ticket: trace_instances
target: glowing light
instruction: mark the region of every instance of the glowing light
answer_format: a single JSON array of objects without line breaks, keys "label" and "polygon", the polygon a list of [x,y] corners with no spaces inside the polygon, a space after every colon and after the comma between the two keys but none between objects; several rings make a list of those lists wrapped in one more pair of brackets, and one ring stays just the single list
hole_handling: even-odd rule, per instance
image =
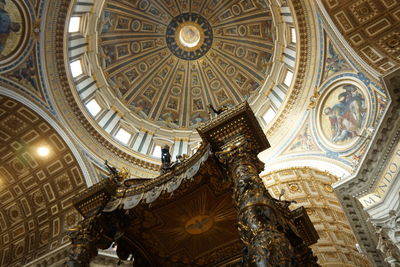
[{"label": "glowing light", "polygon": [[297,41],[296,35],[296,31],[295,28],[291,28],[291,41],[294,43],[298,42]]},{"label": "glowing light", "polygon": [[124,144],[127,144],[131,137],[131,134],[129,133],[125,130],[121,128],[120,128],[115,136],[115,138],[119,141]]},{"label": "glowing light", "polygon": [[263,116],[264,121],[268,124],[272,121],[276,114],[276,113],[273,109],[269,108],[265,114]]},{"label": "glowing light", "polygon": [[72,33],[73,32],[78,32],[80,29],[80,17],[71,17],[70,21],[69,26],[68,32]]},{"label": "glowing light", "polygon": [[284,84],[288,86],[288,88],[291,84],[293,77],[293,72],[289,71],[287,71],[286,76],[284,82]]},{"label": "glowing light", "polygon": [[182,27],[182,28],[179,33],[179,39],[181,43],[185,46],[190,48],[194,47],[199,43],[200,39],[200,33],[198,29],[194,26],[190,25],[189,25]]},{"label": "glowing light", "polygon": [[83,74],[82,66],[81,64],[81,60],[78,60],[71,62],[70,65],[72,75],[74,78],[82,74]]},{"label": "glowing light", "polygon": [[42,146],[37,149],[37,154],[41,157],[45,157],[49,155],[50,151],[50,149],[49,148],[45,146]]},{"label": "glowing light", "polygon": [[161,158],[161,146],[157,145],[156,145],[153,150],[152,156],[157,158]]},{"label": "glowing light", "polygon": [[96,116],[101,110],[101,108],[95,99],[93,99],[87,103],[86,106],[89,111],[92,115],[92,116]]}]

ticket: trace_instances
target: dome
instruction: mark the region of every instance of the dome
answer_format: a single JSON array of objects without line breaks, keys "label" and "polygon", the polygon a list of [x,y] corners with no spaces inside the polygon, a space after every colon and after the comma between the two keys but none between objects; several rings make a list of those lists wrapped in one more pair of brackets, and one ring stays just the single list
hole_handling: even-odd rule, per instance
[{"label": "dome", "polygon": [[234,105],[248,99],[261,89],[269,73],[269,64],[273,57],[274,42],[273,21],[268,5],[258,6],[250,2],[241,4],[237,1],[221,1],[204,5],[204,1],[195,1],[191,6],[184,4],[177,6],[171,2],[167,4],[162,1],[142,1],[137,4],[119,3],[107,0],[98,22],[99,32],[98,38],[99,62],[112,95],[116,96],[133,116],[148,120],[161,127],[176,128],[193,128],[199,123],[209,119],[209,110],[207,106],[211,104],[216,107],[223,105]]},{"label": "dome", "polygon": [[[296,34],[289,8],[283,14],[281,8],[272,6],[266,1],[193,1],[189,2],[159,1],[118,1],[108,0],[94,5],[95,16],[80,17],[86,32],[82,30],[70,31],[68,44],[71,86],[75,89],[74,96],[85,114],[113,136],[120,143],[139,152],[128,140],[138,132],[147,133],[157,138],[173,140],[177,137],[186,139],[190,141],[199,140],[195,128],[212,117],[210,105],[216,108],[234,106],[245,101],[260,112],[259,117],[265,127],[279,111],[291,86],[296,62]],[[88,36],[89,43],[85,54],[79,56],[73,51],[82,47],[78,40],[83,34]],[[118,118],[118,122],[114,124],[118,129],[109,126],[102,116]],[[71,16],[69,26],[73,25],[75,16]],[[271,96],[271,101],[265,101],[265,96]]]}]

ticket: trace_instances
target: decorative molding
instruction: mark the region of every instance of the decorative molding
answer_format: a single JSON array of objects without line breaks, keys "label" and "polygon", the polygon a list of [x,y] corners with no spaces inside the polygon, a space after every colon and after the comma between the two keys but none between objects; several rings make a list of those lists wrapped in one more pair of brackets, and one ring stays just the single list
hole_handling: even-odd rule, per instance
[{"label": "decorative molding", "polygon": [[384,261],[382,255],[377,252],[376,248],[378,244],[377,237],[371,223],[367,220],[368,216],[358,200],[363,196],[371,192],[377,182],[384,174],[384,170],[394,152],[393,150],[399,142],[400,136],[400,69],[384,77],[384,82],[391,98],[391,102],[386,111],[385,117],[379,126],[368,149],[367,153],[355,175],[340,181],[334,185],[336,191],[348,216],[359,241],[360,245],[368,254],[371,259],[379,266],[384,266]]}]

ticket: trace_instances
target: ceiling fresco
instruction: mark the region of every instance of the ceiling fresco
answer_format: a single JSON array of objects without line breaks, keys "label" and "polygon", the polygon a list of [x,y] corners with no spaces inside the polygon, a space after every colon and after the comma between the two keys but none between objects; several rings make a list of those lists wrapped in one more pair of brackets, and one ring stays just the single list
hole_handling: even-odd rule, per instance
[{"label": "ceiling fresco", "polygon": [[309,151],[319,151],[319,149],[312,135],[309,122],[306,122],[299,132],[299,133],[293,140],[284,153],[285,154],[295,153]]},{"label": "ceiling fresco", "polygon": [[337,51],[337,50],[332,42],[328,40],[326,45],[327,47],[324,72],[323,79],[324,80],[325,80],[329,77],[339,72],[349,72],[353,71],[353,69],[350,65]]},{"label": "ceiling fresco", "polygon": [[318,118],[320,119],[319,123],[324,137],[330,145],[335,145],[339,147],[346,147],[353,141],[360,136],[367,120],[368,112],[368,101],[362,91],[353,84],[343,84],[332,88],[331,91],[326,94],[320,107],[320,112],[324,113]]},{"label": "ceiling fresco", "polygon": [[[49,73],[55,68],[60,70],[64,95],[57,95],[63,99],[65,94],[68,103],[56,101],[62,110],[71,110],[84,126],[83,132],[89,128],[92,135],[103,144],[104,138],[115,146],[114,151],[128,151],[133,157],[146,155],[146,161],[154,162],[154,149],[167,143],[177,153],[191,154],[200,138],[194,129],[210,118],[210,104],[217,108],[224,106],[232,106],[247,100],[270,136],[285,122],[290,109],[303,103],[295,99],[308,92],[301,89],[301,85],[306,82],[308,50],[308,40],[297,35],[299,30],[308,32],[306,13],[301,3],[296,3],[293,9],[285,0],[275,6],[268,1],[251,0],[241,1],[93,1],[88,0],[84,5],[79,2],[72,5],[64,25],[69,26],[65,43],[58,37],[56,48],[58,61],[68,54],[65,73],[63,67],[50,62],[48,68]],[[77,26],[73,32],[69,30],[70,25]],[[93,105],[97,105],[97,111],[92,112]],[[299,18],[302,22],[297,25],[295,18]],[[126,133],[121,141],[121,133]]]},{"label": "ceiling fresco", "polygon": [[[390,100],[381,82],[372,78],[367,77],[352,60],[350,56],[341,51],[336,40],[323,29],[322,35],[324,39],[322,43],[324,52],[321,56],[320,70],[318,76],[319,83],[315,88],[310,100],[308,109],[303,116],[304,122],[295,130],[297,134],[293,135],[288,144],[281,144],[285,148],[277,153],[277,159],[269,162],[276,162],[278,169],[288,166],[279,162],[291,161],[298,166],[301,160],[306,160],[307,164],[317,168],[322,163],[321,158],[323,158],[324,168],[338,176],[345,176],[355,172],[367,150],[368,145],[382,118]],[[328,167],[328,162],[334,164]],[[341,165],[341,171],[336,167]]]},{"label": "ceiling fresco", "polygon": [[[57,132],[44,120],[29,108],[14,100],[4,96],[0,96],[0,211],[0,266],[20,266],[29,262],[68,242],[65,234],[65,230],[75,224],[79,218],[77,211],[72,207],[72,197],[78,192],[86,187],[86,183],[77,161],[68,147]],[[49,149],[47,156],[38,154],[38,147],[44,147]]]},{"label": "ceiling fresco", "polygon": [[157,124],[171,128],[192,128],[209,118],[208,104],[216,106],[238,104],[257,92],[263,85],[269,73],[269,67],[272,60],[274,35],[272,15],[268,5],[263,1],[236,1],[106,1],[98,26],[99,30],[98,43],[100,47],[99,59],[105,76],[115,95],[134,113],[145,119],[153,121]]},{"label": "ceiling fresco", "polygon": [[5,58],[11,55],[19,46],[20,41],[21,41],[25,31],[21,14],[18,6],[13,2],[9,1],[4,3],[0,3],[0,15],[2,19],[1,31],[0,48],[0,60]]}]

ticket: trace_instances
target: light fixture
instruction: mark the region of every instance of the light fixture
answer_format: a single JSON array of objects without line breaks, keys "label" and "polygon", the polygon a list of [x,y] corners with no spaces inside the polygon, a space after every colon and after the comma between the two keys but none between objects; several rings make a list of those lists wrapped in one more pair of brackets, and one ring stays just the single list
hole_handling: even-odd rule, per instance
[{"label": "light fixture", "polygon": [[47,157],[49,155],[50,151],[50,149],[46,146],[40,146],[39,148],[38,146],[37,153],[40,157]]}]

